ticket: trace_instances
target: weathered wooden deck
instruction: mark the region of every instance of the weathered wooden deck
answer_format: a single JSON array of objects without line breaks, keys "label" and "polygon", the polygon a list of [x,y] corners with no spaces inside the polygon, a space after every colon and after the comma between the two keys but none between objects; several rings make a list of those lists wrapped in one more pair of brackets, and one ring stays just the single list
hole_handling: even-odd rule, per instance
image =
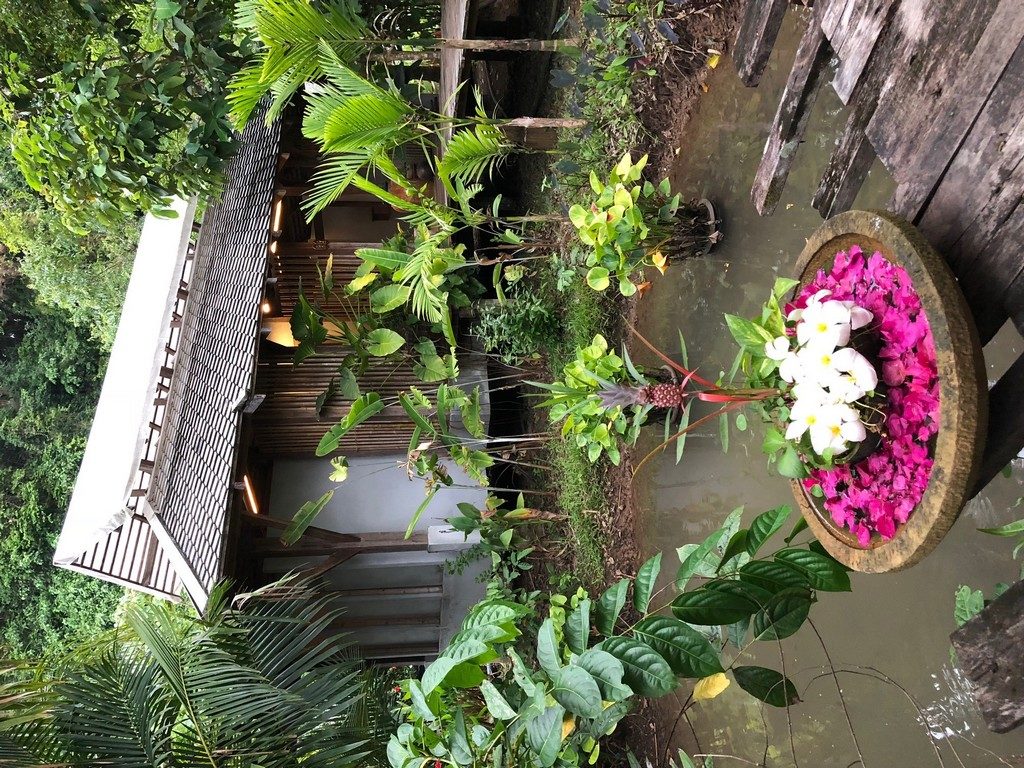
[{"label": "weathered wooden deck", "polygon": [[[850,208],[876,156],[898,184],[887,208],[916,224],[951,267],[970,306],[983,344],[988,342],[1009,318],[1024,331],[1024,0],[816,0],[810,24],[801,41],[751,193],[758,212],[770,215],[778,202],[817,93],[829,75],[833,56],[837,62],[831,85],[851,111],[844,132],[813,197],[813,205],[826,217]],[[1024,448],[1024,357],[1020,358],[990,391],[990,429],[978,491]],[[756,85],[770,54],[789,0],[750,0],[735,48],[740,77],[748,85]]]}]

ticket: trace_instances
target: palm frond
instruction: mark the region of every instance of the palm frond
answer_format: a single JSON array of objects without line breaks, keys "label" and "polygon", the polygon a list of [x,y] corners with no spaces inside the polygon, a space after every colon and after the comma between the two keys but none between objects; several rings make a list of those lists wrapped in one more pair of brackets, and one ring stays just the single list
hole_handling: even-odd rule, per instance
[{"label": "palm frond", "polygon": [[482,123],[455,132],[445,148],[443,157],[438,164],[439,174],[471,184],[480,181],[484,176],[491,177],[500,166],[515,149],[515,145],[509,142],[500,129],[493,125]]},{"label": "palm frond", "polygon": [[316,4],[301,0],[241,0],[236,7],[235,25],[251,34],[258,47],[256,62],[240,70],[229,85],[228,99],[233,119],[239,127],[246,123],[259,100],[268,93],[274,94],[273,103],[267,117],[268,121],[277,117],[283,107],[303,83],[317,79],[323,72],[319,66],[324,45],[343,61],[354,61],[371,45],[369,29],[358,13],[358,3],[353,0],[327,0]]}]

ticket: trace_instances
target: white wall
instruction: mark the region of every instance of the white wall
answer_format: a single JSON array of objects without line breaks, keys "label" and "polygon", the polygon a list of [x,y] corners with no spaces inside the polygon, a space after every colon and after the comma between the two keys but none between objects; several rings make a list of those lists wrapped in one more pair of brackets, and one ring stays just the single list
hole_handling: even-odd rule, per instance
[{"label": "white wall", "polygon": [[[331,469],[329,459],[279,459],[274,462],[271,486],[270,515],[289,520],[305,501],[315,500],[328,490],[336,488],[333,499],[317,519],[316,526],[345,533],[360,533],[390,531],[405,531],[411,517],[425,497],[423,481],[417,478],[410,480],[398,463],[406,458],[404,453],[390,456],[349,457],[349,478],[339,486],[328,479]],[[430,525],[437,525],[457,513],[457,504],[463,501],[482,507],[487,493],[455,465],[447,465],[455,485],[468,487],[442,488],[424,513],[416,529],[425,532]]]}]

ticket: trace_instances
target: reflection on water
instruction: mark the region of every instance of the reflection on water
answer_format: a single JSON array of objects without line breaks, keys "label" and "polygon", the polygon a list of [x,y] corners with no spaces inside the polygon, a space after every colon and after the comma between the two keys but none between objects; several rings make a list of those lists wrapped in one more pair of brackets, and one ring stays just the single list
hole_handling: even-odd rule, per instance
[{"label": "reflection on water", "polygon": [[[946,540],[922,564],[899,574],[853,576],[853,594],[825,594],[811,612],[842,687],[845,711],[822,644],[808,627],[779,646],[760,643],[750,662],[782,669],[796,682],[803,702],[792,710],[792,732],[783,711],[767,711],[734,685],[714,701],[702,703],[690,711],[690,722],[676,722],[684,697],[665,700],[659,742],[733,755],[774,766],[856,766],[859,754],[847,724],[847,710],[865,766],[879,767],[1024,765],[1024,733],[997,736],[987,731],[975,709],[965,678],[950,662],[948,635],[953,629],[953,591],[962,583],[990,592],[995,583],[1016,578],[1007,542],[977,533],[975,529],[1012,520],[1008,507],[1024,492],[1024,474],[1018,466],[1012,478],[999,478],[967,508]],[[714,73],[673,172],[673,185],[686,195],[707,196],[720,205],[725,239],[711,257],[674,266],[640,304],[640,330],[663,350],[677,350],[677,328],[686,335],[690,362],[707,375],[729,368],[735,352],[721,317],[724,311],[753,316],[777,275],[790,275],[805,238],[822,221],[808,202],[846,118],[831,89],[823,90],[778,211],[770,218],[759,218],[749,200],[749,187],[803,27],[799,13],[792,10],[760,88],[744,89],[727,59]],[[734,507],[745,505],[749,515],[792,500],[787,482],[767,470],[757,425],[743,432],[732,429],[728,454],[720,450],[717,426],[689,436],[683,463],[676,467],[672,450],[648,462],[636,479],[636,495],[641,507],[641,538],[650,553],[702,540]],[[1019,335],[1006,328],[985,351],[993,380],[1023,350]],[[892,189],[883,169],[875,168],[858,201],[858,207],[883,207]],[[661,429],[647,429],[637,446],[640,456],[659,444]],[[636,357],[653,366],[656,360],[638,351]]]}]

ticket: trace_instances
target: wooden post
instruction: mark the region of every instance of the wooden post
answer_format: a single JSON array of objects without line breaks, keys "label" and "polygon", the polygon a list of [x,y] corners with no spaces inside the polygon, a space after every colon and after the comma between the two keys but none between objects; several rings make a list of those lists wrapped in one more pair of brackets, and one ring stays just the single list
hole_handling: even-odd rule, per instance
[{"label": "wooden post", "polygon": [[1018,582],[950,636],[960,667],[973,684],[975,697],[987,726],[996,733],[1006,733],[1024,723],[1024,612],[1024,582]]},{"label": "wooden post", "polygon": [[744,18],[734,44],[734,58],[741,81],[748,87],[753,87],[758,85],[776,41],[787,8],[790,0],[747,0]]},{"label": "wooden post", "polygon": [[779,200],[798,147],[803,138],[809,115],[818,91],[824,79],[826,67],[831,51],[820,24],[820,18],[827,3],[818,3],[806,31],[803,36],[767,142],[751,193],[755,207],[761,215],[771,215]]},{"label": "wooden post", "polygon": [[1024,446],[1024,411],[1020,408],[1021,394],[1024,390],[1024,355],[1022,355],[989,391],[989,430],[984,454],[973,496],[978,493],[1008,464],[1013,460]]}]

